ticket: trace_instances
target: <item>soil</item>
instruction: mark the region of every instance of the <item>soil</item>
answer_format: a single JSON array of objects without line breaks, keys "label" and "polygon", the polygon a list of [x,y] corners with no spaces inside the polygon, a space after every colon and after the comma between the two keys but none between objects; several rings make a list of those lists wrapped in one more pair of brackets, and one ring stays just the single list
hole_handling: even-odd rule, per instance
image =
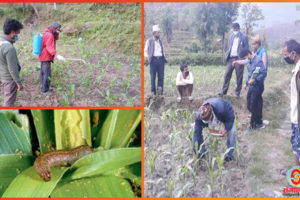
[{"label": "soil", "polygon": [[[149,129],[145,132],[145,197],[204,197],[208,196],[219,197],[251,197],[255,196],[264,197],[276,197],[281,196],[282,187],[286,186],[287,183],[286,178],[279,173],[280,169],[288,167],[292,161],[292,155],[287,156],[281,147],[286,146],[290,136],[290,128],[289,115],[285,114],[278,128],[267,127],[263,130],[246,134],[250,120],[248,117],[249,113],[246,107],[246,100],[244,95],[240,100],[230,96],[225,97],[234,107],[236,117],[237,133],[237,144],[240,156],[236,156],[236,161],[232,161],[224,164],[223,177],[217,177],[212,188],[210,182],[210,176],[204,160],[211,162],[211,157],[206,157],[202,160],[195,161],[192,149],[193,123],[195,113],[199,107],[206,98],[195,99],[191,102],[187,99],[183,99],[182,103],[176,103],[176,98],[167,97],[145,98],[145,129]],[[265,141],[258,153],[265,171],[270,173],[270,180],[263,180],[258,190],[253,188],[253,183],[256,179],[260,180],[256,173],[253,176],[252,168],[256,161],[253,155],[256,151],[258,139]],[[218,145],[217,155],[222,154],[226,149],[226,139],[217,137]],[[175,111],[176,115],[175,120],[169,117],[166,121],[161,116],[171,110]],[[151,174],[150,161],[153,156],[150,152],[156,152],[155,170]],[[287,105],[281,110],[286,113],[289,113],[289,109]],[[189,169],[185,176],[181,175],[184,168]],[[275,120],[280,119],[266,119],[276,124]],[[270,109],[267,102],[265,110]],[[187,110],[190,114],[181,114]],[[214,170],[218,169],[217,164],[215,164]],[[212,146],[206,145],[209,150]],[[265,173],[261,176],[267,176]],[[170,182],[172,186],[170,191]],[[284,95],[289,96],[286,92]],[[289,91],[287,87],[285,91]],[[211,156],[210,152],[207,156]]]},{"label": "soil", "polygon": [[[105,72],[103,76],[101,70],[104,66],[99,64],[99,57],[101,59],[103,50],[98,50],[102,53],[89,59],[89,65],[93,65],[93,68],[78,61],[73,61],[63,69],[63,74],[58,73],[51,85],[50,91],[54,92],[54,96],[47,96],[41,93],[40,90],[39,80],[40,70],[34,67],[40,64],[37,57],[35,60],[24,61],[22,54],[20,59],[19,57],[20,62],[30,66],[26,69],[21,69],[25,71],[23,81],[24,90],[18,93],[15,105],[23,107],[41,107],[68,106],[63,101],[62,92],[57,92],[55,81],[60,80],[63,93],[69,94],[68,89],[64,87],[67,85],[67,75],[68,71],[71,71],[70,82],[75,85],[74,97],[73,99],[69,98],[69,106],[80,106],[84,107],[88,106],[141,106],[141,83],[139,74],[135,74],[132,77],[130,86],[126,92],[123,88],[123,83],[129,79],[129,73],[135,73],[135,68],[131,65],[130,60],[125,60],[123,55],[118,56],[117,54],[106,53],[109,57],[113,57],[117,60],[113,60],[123,64],[118,68],[111,65],[114,63],[108,63],[105,67]],[[105,95],[106,95],[106,89],[109,85],[111,80],[117,79],[119,83],[115,83],[110,92],[110,97],[119,96],[108,105]],[[87,95],[86,88],[82,83],[81,78],[83,74],[90,76],[89,80],[90,84]],[[52,75],[57,70],[56,65],[62,62],[60,61],[55,61],[52,65]],[[0,86],[1,101],[1,105],[3,102],[3,88]],[[97,79],[101,74],[103,78],[101,80],[100,84],[97,84]],[[135,98],[134,102],[130,105],[127,101],[131,98]],[[66,54],[65,57],[72,57],[72,54]]]}]

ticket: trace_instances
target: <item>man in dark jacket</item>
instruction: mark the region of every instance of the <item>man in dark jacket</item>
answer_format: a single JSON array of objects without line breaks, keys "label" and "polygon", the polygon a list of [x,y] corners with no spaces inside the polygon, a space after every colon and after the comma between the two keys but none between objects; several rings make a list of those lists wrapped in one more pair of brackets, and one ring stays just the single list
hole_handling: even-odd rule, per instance
[{"label": "man in dark jacket", "polygon": [[1,82],[4,92],[4,102],[3,106],[13,107],[16,100],[17,90],[22,90],[23,88],[19,74],[21,69],[18,59],[16,50],[12,43],[16,42],[20,37],[20,33],[23,26],[18,20],[8,18],[5,22],[3,27],[4,35],[0,36],[0,74]]},{"label": "man in dark jacket", "polygon": [[61,26],[59,23],[55,22],[53,23],[52,23],[50,27],[45,30],[43,34],[41,56],[40,54],[39,59],[41,63],[40,82],[42,93],[42,94],[49,95],[53,95],[53,93],[49,91],[50,86],[50,82],[49,78],[51,78],[51,63],[53,63],[56,53],[56,42],[59,38],[59,34],[61,31]]},{"label": "man in dark jacket", "polygon": [[[165,56],[164,51],[164,47],[162,42],[160,39],[160,29],[158,25],[155,25],[151,28],[153,28],[153,37],[149,38],[146,42],[146,44],[144,50],[144,56],[149,59],[148,60],[150,64],[150,68],[151,86],[151,91],[154,96],[157,92],[159,96],[163,94],[164,74],[165,63],[167,62]],[[156,89],[156,73],[158,78],[157,91]]]},{"label": "man in dark jacket", "polygon": [[[261,58],[256,55],[253,55],[250,50],[246,49],[243,49],[240,53],[240,57],[247,63],[248,75],[246,82],[246,84],[243,88],[246,90],[247,86],[249,89],[247,95],[247,107],[251,114],[250,128],[249,131],[252,129],[257,129],[264,128],[264,126],[262,121],[262,117],[263,101],[262,94],[264,90],[264,81],[267,74],[267,70]],[[236,66],[234,67],[240,67],[238,66],[234,65]]]},{"label": "man in dark jacket", "polygon": [[[203,136],[202,132],[203,128],[209,128],[209,132],[212,134],[215,134],[223,136],[227,134],[227,147],[232,149],[226,154],[225,160],[228,161],[234,160],[234,149],[236,141],[236,132],[234,123],[235,119],[234,111],[231,105],[227,100],[220,98],[210,98],[205,101],[201,106],[196,114],[194,135],[193,142],[193,149],[200,159],[204,154],[206,152],[206,148],[203,144]],[[223,123],[225,127],[225,130],[218,130],[210,129],[209,126],[220,126],[221,123]],[[196,149],[197,146],[197,151]]]},{"label": "man in dark jacket", "polygon": [[299,166],[300,164],[300,126],[300,118],[299,114],[300,108],[300,102],[299,104],[300,98],[300,45],[297,41],[293,40],[288,40],[290,41],[285,42],[283,50],[284,58],[285,61],[289,64],[294,65],[293,74],[292,73],[291,84],[291,101],[290,105],[291,109],[290,117],[291,119],[292,135],[290,141],[292,145],[293,152],[294,154],[295,166]]},{"label": "man in dark jacket", "polygon": [[224,84],[223,82],[222,92],[218,95],[226,95],[229,88],[230,81],[234,70],[234,68],[236,72],[237,86],[235,92],[237,97],[240,97],[240,94],[242,87],[244,69],[244,65],[242,65],[238,67],[233,67],[232,62],[238,60],[239,60],[239,54],[241,50],[245,48],[249,50],[248,37],[244,35],[240,32],[240,26],[237,22],[232,25],[233,33],[229,36],[227,51],[225,57],[227,62],[227,66],[224,78]]}]

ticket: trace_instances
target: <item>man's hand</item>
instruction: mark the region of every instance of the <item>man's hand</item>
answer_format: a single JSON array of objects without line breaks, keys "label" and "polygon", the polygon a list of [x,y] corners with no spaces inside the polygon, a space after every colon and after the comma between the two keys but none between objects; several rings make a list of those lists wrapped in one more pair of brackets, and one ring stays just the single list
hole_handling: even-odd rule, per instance
[{"label": "man's hand", "polygon": [[218,134],[220,132],[218,130],[210,129],[208,129],[210,134]]},{"label": "man's hand", "polygon": [[227,134],[227,131],[225,130],[221,130],[220,129],[219,134],[223,135],[223,136]]},{"label": "man's hand", "polygon": [[23,88],[22,84],[18,84],[17,87],[18,92],[19,91],[23,90]]},{"label": "man's hand", "polygon": [[243,86],[243,90],[246,90],[247,89],[247,85],[246,84]]},{"label": "man's hand", "polygon": [[65,61],[65,58],[63,56],[59,55],[55,55],[55,57],[56,59],[61,61]]},{"label": "man's hand", "polygon": [[251,79],[248,83],[251,85],[252,84],[255,82],[255,79]]},{"label": "man's hand", "polygon": [[235,61],[234,62],[233,60],[232,65],[234,68],[237,62]]}]

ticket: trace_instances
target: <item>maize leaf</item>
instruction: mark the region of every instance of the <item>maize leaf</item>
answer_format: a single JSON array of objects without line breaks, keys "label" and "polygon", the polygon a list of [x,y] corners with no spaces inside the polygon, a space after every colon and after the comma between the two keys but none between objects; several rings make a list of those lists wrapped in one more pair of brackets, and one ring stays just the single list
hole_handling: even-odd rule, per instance
[{"label": "maize leaf", "polygon": [[57,150],[66,149],[71,149],[81,145],[87,145],[91,146],[91,134],[90,119],[89,110],[54,110],[55,131],[56,147]]},{"label": "maize leaf", "polygon": [[129,197],[135,197],[131,187],[127,180],[119,178],[115,176],[96,176],[96,177],[80,179],[81,180],[74,180],[70,182],[63,182],[59,183],[55,190],[51,193],[51,197],[56,197],[54,198],[63,197],[115,197],[120,197],[124,198]]},{"label": "maize leaf", "polygon": [[55,142],[54,123],[54,114],[53,110],[31,110],[32,116],[33,114],[34,123],[37,134],[38,139],[41,153],[45,153],[47,152],[55,149]]},{"label": "maize leaf", "polygon": [[65,172],[69,169],[67,168],[52,168],[51,171],[51,180],[47,182],[44,182],[42,178],[37,174],[33,167],[30,167],[17,176],[11,183],[5,192],[4,191],[3,197],[49,197],[49,196],[60,180]]}]

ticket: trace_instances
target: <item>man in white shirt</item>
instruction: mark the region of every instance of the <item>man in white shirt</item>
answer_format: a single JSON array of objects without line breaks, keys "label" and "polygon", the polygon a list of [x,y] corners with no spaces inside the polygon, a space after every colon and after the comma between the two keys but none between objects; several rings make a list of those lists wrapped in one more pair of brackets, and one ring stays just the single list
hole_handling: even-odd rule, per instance
[{"label": "man in white shirt", "polygon": [[249,49],[248,38],[247,36],[243,35],[240,31],[240,25],[237,23],[233,23],[232,28],[233,32],[232,33],[229,37],[228,42],[227,51],[225,56],[227,64],[226,70],[224,78],[224,81],[221,93],[218,94],[221,96],[226,95],[228,91],[231,78],[234,70],[236,71],[236,74],[237,86],[235,91],[236,97],[240,98],[240,94],[242,87],[244,69],[244,65],[242,65],[234,67],[233,62],[240,59],[239,57],[239,53],[240,53],[242,49]]},{"label": "man in white shirt", "polygon": [[299,166],[300,164],[300,135],[299,124],[300,126],[299,119],[299,108],[300,104],[299,102],[300,90],[299,92],[300,86],[300,71],[300,45],[297,41],[293,40],[286,41],[283,49],[284,59],[288,64],[291,64],[295,66],[293,70],[293,74],[291,80],[291,114],[290,112],[291,122],[292,132],[291,141],[293,152],[295,156],[295,166]]},{"label": "man in white shirt", "polygon": [[[149,59],[148,60],[150,64],[150,68],[151,86],[151,91],[153,95],[157,95],[155,94],[162,95],[163,93],[164,73],[165,62],[166,63],[167,62],[165,58],[164,49],[162,42],[159,37],[160,37],[160,29],[158,25],[154,25],[152,28],[153,32],[153,37],[149,38],[146,42],[144,50],[144,56]],[[158,78],[158,83],[156,88],[156,74]]]},{"label": "man in white shirt", "polygon": [[181,100],[186,92],[190,101],[194,98],[192,98],[193,84],[194,78],[192,73],[189,70],[187,65],[181,65],[180,67],[180,71],[182,72],[178,72],[176,79],[176,87],[178,94],[177,102],[181,102]]}]

